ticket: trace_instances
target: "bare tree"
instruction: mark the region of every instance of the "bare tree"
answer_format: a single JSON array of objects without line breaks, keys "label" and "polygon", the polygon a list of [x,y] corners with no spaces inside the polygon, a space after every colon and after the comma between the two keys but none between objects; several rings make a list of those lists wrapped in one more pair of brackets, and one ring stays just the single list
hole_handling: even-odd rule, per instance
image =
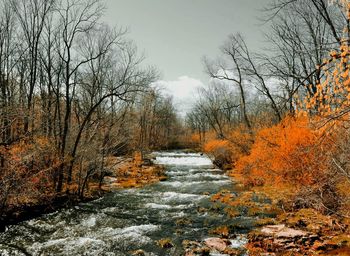
[{"label": "bare tree", "polygon": [[[67,0],[63,0],[57,3],[57,11],[59,18],[59,25],[61,29],[59,56],[63,63],[63,82],[64,86],[63,90],[65,106],[62,129],[59,142],[61,166],[58,171],[57,191],[60,192],[62,189],[66,159],[65,157],[66,153],[67,139],[70,131],[72,107],[72,102],[75,96],[76,90],[77,74],[79,68],[90,61],[97,58],[104,53],[108,49],[101,49],[102,51],[97,52],[92,56],[85,57],[77,55],[77,40],[81,39],[83,35],[88,33],[94,29],[103,12],[103,6],[101,5],[99,0],[91,0],[85,1],[77,0],[71,1]],[[60,95],[60,89],[56,92]]]},{"label": "bare tree", "polygon": [[244,86],[244,76],[242,68],[242,63],[243,59],[237,47],[237,42],[229,40],[221,49],[224,58],[228,59],[229,65],[226,61],[222,60],[217,61],[216,63],[205,58],[204,60],[206,71],[211,78],[231,82],[238,87],[240,95],[240,105],[241,111],[243,115],[243,119],[248,129],[251,130],[252,126],[247,113],[246,94]]},{"label": "bare tree", "polygon": [[15,66],[19,55],[15,48],[18,46],[15,42],[15,31],[17,26],[14,13],[9,3],[7,2],[1,2],[0,5],[0,71],[0,102],[1,106],[0,110],[1,130],[0,129],[1,137],[1,143],[5,145],[7,144],[11,144],[13,137],[11,133],[11,128],[12,124],[15,120],[12,106],[14,106],[15,96],[16,92],[13,85],[15,76]]},{"label": "bare tree", "polygon": [[[272,43],[274,56],[269,59],[272,73],[278,77],[288,77],[289,83],[294,85],[291,91],[286,83],[286,88],[291,96],[297,92],[300,88],[306,91],[309,95],[313,95],[317,89],[317,85],[323,80],[323,73],[321,67],[328,56],[331,49],[339,42],[338,33],[335,29],[337,17],[337,13],[334,13],[323,0],[311,1],[292,2],[280,9],[272,21],[272,32],[269,38]],[[324,15],[328,17],[326,22]]]},{"label": "bare tree", "polygon": [[274,96],[271,91],[267,83],[267,81],[270,77],[266,70],[264,70],[265,63],[262,58],[257,55],[250,52],[245,41],[241,35],[237,34],[238,35],[233,35],[229,36],[229,40],[233,42],[236,48],[243,60],[242,69],[245,75],[249,80],[250,84],[252,85],[269,100],[272,109],[276,117],[278,122],[282,120],[282,114]]},{"label": "bare tree", "polygon": [[26,78],[28,87],[27,91],[26,106],[26,112],[24,119],[24,134],[28,133],[30,119],[32,128],[34,127],[33,120],[33,106],[34,91],[37,84],[39,65],[39,48],[46,19],[54,5],[55,0],[11,0],[11,4],[13,9],[16,14],[25,44],[25,57],[27,60],[28,66],[27,64],[28,73]]}]

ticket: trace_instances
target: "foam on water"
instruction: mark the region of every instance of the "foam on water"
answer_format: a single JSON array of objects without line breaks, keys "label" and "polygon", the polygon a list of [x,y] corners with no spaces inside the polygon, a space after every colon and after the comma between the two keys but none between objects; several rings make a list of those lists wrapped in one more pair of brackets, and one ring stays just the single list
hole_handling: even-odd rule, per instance
[{"label": "foam on water", "polygon": [[55,239],[42,243],[35,242],[28,250],[34,255],[42,255],[42,251],[52,250],[49,248],[59,248],[60,253],[64,255],[76,255],[83,251],[88,252],[87,256],[88,255],[98,254],[103,252],[103,248],[107,245],[105,242],[94,238],[84,237],[78,237],[72,238],[67,238]]},{"label": "foam on water", "polygon": [[155,163],[159,164],[168,165],[173,165],[192,166],[213,166],[212,162],[209,158],[205,156],[201,156],[200,154],[194,154],[174,153],[168,153],[166,154],[162,154],[157,156],[155,162]]},{"label": "foam on water", "polygon": [[123,229],[121,229],[120,233],[123,234],[133,233],[144,234],[151,232],[157,231],[159,228],[159,226],[150,224],[145,224],[147,225],[140,225],[127,227]]},{"label": "foam on water", "polygon": [[179,157],[199,157],[204,156],[200,153],[191,153],[175,152],[154,152],[152,153],[158,157],[159,156]]},{"label": "foam on water", "polygon": [[170,205],[162,204],[152,203],[149,203],[145,204],[146,209],[147,208],[160,209],[184,209],[189,208],[193,206],[193,204],[181,205]]},{"label": "foam on water", "polygon": [[86,227],[92,227],[96,225],[96,217],[93,216],[87,219],[85,219],[81,222],[81,226],[82,225]]},{"label": "foam on water", "polygon": [[[209,179],[218,180],[229,179],[221,174],[217,174],[205,173],[201,172],[199,173],[191,174],[190,178],[192,179],[190,180],[196,179],[194,180],[201,179]],[[188,179],[188,177],[178,177],[181,179]]]},{"label": "foam on water", "polygon": [[248,243],[248,240],[246,236],[242,235],[238,235],[235,239],[230,240],[230,247],[233,248],[238,249],[236,248],[241,248],[246,244]]},{"label": "foam on water", "polygon": [[180,201],[186,201],[190,200],[191,201],[200,200],[209,196],[204,195],[192,194],[173,192],[164,192],[162,198],[162,200],[167,202]]},{"label": "foam on water", "polygon": [[230,183],[232,182],[228,179],[224,179],[226,180],[221,180],[203,181],[185,181],[187,182],[179,181],[167,181],[162,183],[162,185],[167,186],[176,187],[174,188],[188,187],[200,185],[215,184],[221,184]]}]

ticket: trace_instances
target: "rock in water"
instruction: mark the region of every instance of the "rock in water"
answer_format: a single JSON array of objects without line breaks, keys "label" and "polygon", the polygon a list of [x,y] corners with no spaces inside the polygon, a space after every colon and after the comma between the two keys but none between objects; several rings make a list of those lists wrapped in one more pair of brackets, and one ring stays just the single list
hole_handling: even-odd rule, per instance
[{"label": "rock in water", "polygon": [[137,256],[144,256],[145,254],[146,253],[142,250],[141,249],[134,251],[132,254],[132,255]]}]

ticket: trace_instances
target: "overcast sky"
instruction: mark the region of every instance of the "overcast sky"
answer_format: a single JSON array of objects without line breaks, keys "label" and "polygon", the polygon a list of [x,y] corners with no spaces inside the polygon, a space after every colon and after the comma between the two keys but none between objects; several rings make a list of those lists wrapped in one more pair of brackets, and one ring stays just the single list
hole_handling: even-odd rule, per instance
[{"label": "overcast sky", "polygon": [[135,41],[140,51],[144,51],[147,58],[146,63],[156,66],[162,74],[161,83],[174,97],[178,105],[187,101],[194,96],[197,87],[208,83],[208,77],[203,71],[202,59],[204,55],[214,58],[219,55],[219,48],[230,33],[242,33],[252,50],[257,50],[263,47],[264,41],[261,23],[258,19],[261,15],[261,9],[271,0],[106,0],[107,6],[107,14],[106,19],[109,24],[128,27],[129,32],[128,36]]}]

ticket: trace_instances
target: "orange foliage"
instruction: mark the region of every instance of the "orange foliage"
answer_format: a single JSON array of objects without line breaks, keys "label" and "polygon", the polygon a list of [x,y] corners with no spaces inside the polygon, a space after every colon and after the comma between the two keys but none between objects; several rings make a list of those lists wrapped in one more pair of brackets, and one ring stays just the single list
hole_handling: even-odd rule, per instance
[{"label": "orange foliage", "polygon": [[[50,142],[46,138],[38,137],[31,140],[25,139],[7,148],[2,148],[1,155],[4,159],[3,166],[0,173],[1,188],[0,192],[0,200],[8,200],[11,204],[15,199],[17,203],[24,203],[33,202],[40,199],[41,195],[44,197],[53,192],[53,177],[55,172],[55,168],[59,165],[58,157],[56,157],[55,150]],[[2,195],[7,195],[7,198],[2,198]]]},{"label": "orange foliage", "polygon": [[236,165],[237,171],[244,175],[246,179],[246,183],[253,185],[265,185],[263,184],[276,185],[289,184],[297,188],[304,185],[312,185],[321,178],[328,169],[327,152],[330,148],[325,148],[327,139],[320,142],[318,133],[311,129],[309,122],[306,118],[300,118],[296,119],[288,117],[279,124],[269,128],[262,129],[257,135],[250,154],[239,159]]},{"label": "orange foliage", "polygon": [[208,153],[211,153],[223,150],[228,150],[229,146],[229,144],[227,140],[214,139],[207,142],[204,146],[204,151]]},{"label": "orange foliage", "polygon": [[223,139],[217,139],[214,133],[208,133],[208,138],[202,147],[204,152],[213,156],[217,165],[224,168],[229,169],[234,165],[238,158],[244,155],[248,154],[253,141],[253,137],[252,133],[247,132],[244,126],[239,126],[234,129],[228,134],[227,138]]},{"label": "orange foliage", "polygon": [[249,154],[252,145],[254,141],[254,137],[253,133],[246,130],[244,126],[238,126],[230,132],[229,136],[229,140],[230,142],[233,155],[234,159],[232,160],[237,161],[239,157]]},{"label": "orange foliage", "polygon": [[316,90],[312,95],[308,95],[299,105],[298,113],[305,116],[311,114],[319,116],[328,119],[326,123],[333,125],[340,121],[345,121],[349,119],[350,99],[350,58],[349,60],[350,52],[350,48],[347,42],[344,42],[338,51],[332,51],[330,54],[330,59],[326,61],[324,67],[323,67],[326,78],[321,83],[316,86]]},{"label": "orange foliage", "polygon": [[232,149],[229,142],[227,140],[217,139],[213,139],[204,144],[203,149],[206,153],[211,155],[215,158],[214,163],[215,164],[219,167],[223,169],[227,169],[231,168],[232,158],[233,154]]},{"label": "orange foliage", "polygon": [[195,144],[199,144],[201,141],[200,135],[198,134],[192,134],[190,138],[190,141]]}]

